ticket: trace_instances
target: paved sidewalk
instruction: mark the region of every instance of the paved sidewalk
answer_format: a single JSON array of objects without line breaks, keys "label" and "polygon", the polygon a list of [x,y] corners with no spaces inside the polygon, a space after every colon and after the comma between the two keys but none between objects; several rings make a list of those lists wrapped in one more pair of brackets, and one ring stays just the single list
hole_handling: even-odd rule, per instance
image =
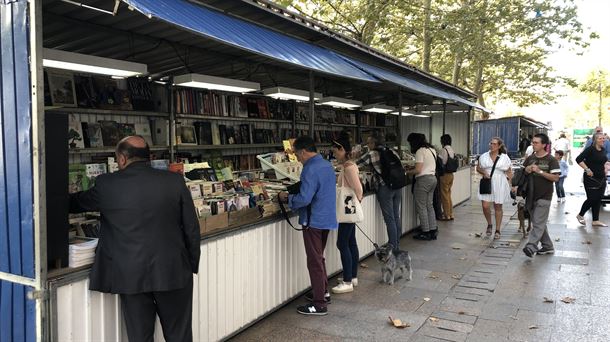
[{"label": "paved sidewalk", "polygon": [[[471,201],[456,208],[454,222],[439,222],[440,233],[437,241],[415,241],[409,235],[401,240],[401,247],[409,251],[413,258],[413,281],[400,279],[392,286],[379,283],[380,271],[377,263],[372,257],[363,261],[369,268],[359,268],[359,287],[352,293],[332,296],[328,315],[321,317],[306,317],[296,313],[296,306],[306,302],[304,298],[298,299],[234,338],[237,341],[288,341],[305,340],[328,341],[350,340],[387,341],[578,341],[610,341],[610,253],[609,228],[581,227],[574,218],[584,198],[584,190],[574,179],[566,189],[569,201],[561,205],[553,201],[549,222],[550,234],[555,242],[556,255],[536,256],[530,260],[521,252],[524,242],[517,231],[516,208],[509,203],[504,204],[504,226],[501,239],[495,242],[475,236],[485,230],[486,223],[475,195]],[[400,319],[411,326],[404,329],[396,329],[389,324],[388,316]],[[610,206],[602,210],[601,219],[610,222]],[[574,299],[572,303],[561,302],[566,296]],[[553,301],[545,304],[544,296]],[[330,282],[333,287],[337,280],[333,278]]]}]

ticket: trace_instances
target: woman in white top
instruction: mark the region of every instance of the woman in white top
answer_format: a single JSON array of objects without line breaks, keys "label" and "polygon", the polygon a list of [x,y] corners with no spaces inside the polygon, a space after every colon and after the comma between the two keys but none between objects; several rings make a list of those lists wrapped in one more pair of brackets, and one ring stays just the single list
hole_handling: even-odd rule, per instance
[{"label": "woman in white top", "polygon": [[506,148],[502,139],[498,137],[493,137],[489,144],[490,150],[480,156],[478,164],[476,168],[477,172],[485,178],[490,178],[494,161],[498,158],[494,172],[491,181],[491,194],[479,194],[478,197],[482,202],[483,212],[488,223],[486,231],[486,236],[491,236],[493,227],[491,218],[490,205],[493,202],[496,222],[496,229],[494,239],[499,239],[501,234],[501,226],[503,215],[502,204],[510,199],[510,180],[512,176],[511,160],[506,153]]},{"label": "woman in white top", "polygon": [[438,233],[436,222],[436,217],[433,202],[434,193],[437,183],[436,174],[436,158],[437,154],[435,150],[426,140],[425,135],[418,133],[411,133],[407,139],[410,145],[412,153],[415,153],[415,169],[408,172],[415,175],[415,181],[413,193],[415,202],[416,211],[419,217],[422,232],[412,237],[415,239],[422,240],[436,240]]}]

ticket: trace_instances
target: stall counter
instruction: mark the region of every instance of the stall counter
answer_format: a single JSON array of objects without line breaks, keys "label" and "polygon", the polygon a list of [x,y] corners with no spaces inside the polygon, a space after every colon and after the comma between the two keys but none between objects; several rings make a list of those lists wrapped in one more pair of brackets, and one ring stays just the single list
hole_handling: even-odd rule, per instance
[{"label": "stall counter", "polygon": [[[291,229],[283,219],[276,218],[263,222],[203,238],[201,244],[201,258],[199,274],[194,277],[193,308],[193,333],[195,341],[212,341],[225,339],[237,333],[306,291],[310,285],[301,233]],[[88,269],[83,269],[49,279],[50,296],[50,339],[62,341],[127,340],[118,296],[89,291]],[[364,197],[362,204],[366,219],[358,225],[374,241],[381,244],[387,240],[383,218],[374,193]],[[456,172],[452,197],[456,205],[470,198],[470,168],[463,168]],[[403,189],[402,228],[405,233],[418,226],[410,184]],[[336,247],[336,232],[330,232],[326,250],[326,262],[329,275],[341,271],[340,255]],[[358,231],[356,234],[361,256],[365,258],[373,252],[373,245]],[[155,341],[163,341],[160,324],[157,320]]]}]

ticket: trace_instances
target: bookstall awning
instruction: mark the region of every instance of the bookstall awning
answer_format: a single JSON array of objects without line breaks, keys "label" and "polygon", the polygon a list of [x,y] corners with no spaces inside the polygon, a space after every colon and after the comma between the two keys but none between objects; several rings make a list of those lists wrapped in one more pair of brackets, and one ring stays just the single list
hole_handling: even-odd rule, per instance
[{"label": "bookstall awning", "polygon": [[345,59],[362,70],[380,79],[387,81],[414,91],[433,96],[438,98],[455,101],[481,110],[487,112],[491,112],[490,110],[476,103],[463,98],[455,94],[430,86],[409,78],[405,77],[393,72],[362,62],[351,59]]},{"label": "bookstall awning", "polygon": [[379,82],[376,78],[352,65],[338,54],[329,50],[254,24],[184,0],[123,0],[126,4],[150,18],[156,18],[190,31],[229,45],[250,51],[257,54],[317,71],[344,77],[372,82]]}]

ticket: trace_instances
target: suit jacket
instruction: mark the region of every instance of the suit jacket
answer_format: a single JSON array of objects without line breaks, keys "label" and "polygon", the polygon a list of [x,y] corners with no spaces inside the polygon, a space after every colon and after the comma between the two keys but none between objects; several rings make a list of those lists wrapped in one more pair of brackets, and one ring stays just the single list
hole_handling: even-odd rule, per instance
[{"label": "suit jacket", "polygon": [[96,179],[95,186],[87,191],[77,193],[70,196],[70,212],[99,211],[101,215],[100,237],[90,277],[90,290],[112,293],[129,294],[158,291],[166,291],[184,288],[189,282],[193,273],[197,273],[200,255],[200,234],[198,220],[191,195],[182,177],[178,174],[151,168],[148,162],[136,162],[115,173],[101,175]]}]

